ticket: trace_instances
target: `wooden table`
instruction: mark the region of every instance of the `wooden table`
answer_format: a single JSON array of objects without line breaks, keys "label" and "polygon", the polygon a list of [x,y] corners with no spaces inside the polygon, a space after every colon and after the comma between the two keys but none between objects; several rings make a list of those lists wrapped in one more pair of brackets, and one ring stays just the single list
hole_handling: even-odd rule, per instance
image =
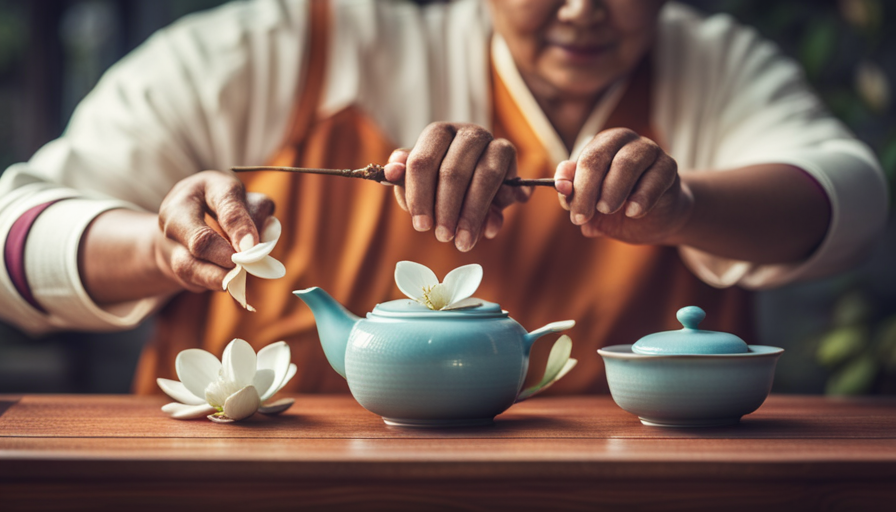
[{"label": "wooden table", "polygon": [[223,425],[204,421],[174,421],[158,410],[165,398],[124,396],[32,396],[0,398],[0,510],[91,509],[166,510],[222,506],[229,510],[270,508],[345,509],[364,505],[363,509],[402,510],[440,509],[593,510],[597,504],[625,510],[663,509],[674,510],[854,510],[868,508],[896,511],[896,398],[833,399],[801,396],[772,396],[761,409],[733,427],[701,429],[666,429],[642,426],[635,417],[619,409],[609,397],[549,397],[518,404],[497,419],[494,427],[448,430],[390,428],[347,396],[298,396],[295,406],[283,416],[271,418],[258,415],[242,423]]}]

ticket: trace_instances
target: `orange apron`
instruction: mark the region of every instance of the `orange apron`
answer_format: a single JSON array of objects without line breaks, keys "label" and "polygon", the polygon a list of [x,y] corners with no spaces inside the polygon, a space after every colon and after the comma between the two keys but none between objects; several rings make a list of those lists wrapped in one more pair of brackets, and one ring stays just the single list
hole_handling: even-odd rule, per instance
[{"label": "orange apron", "polygon": [[[347,384],[326,362],[310,310],[290,291],[319,285],[356,314],[362,315],[378,303],[403,297],[393,282],[395,262],[408,259],[427,265],[441,277],[453,268],[470,263],[480,263],[485,276],[475,296],[498,303],[529,330],[557,320],[576,319],[576,327],[569,332],[579,366],[547,393],[602,393],[608,391],[597,349],[606,345],[631,343],[651,332],[680,328],[674,316],[678,308],[696,304],[708,312],[704,328],[736,333],[751,343],[750,294],[738,288],[715,289],[700,281],[684,267],[675,248],[631,245],[604,238],[586,239],[560,206],[554,191],[537,189],[528,203],[506,209],[504,228],[494,240],[483,239],[468,254],[436,241],[433,234],[413,231],[409,215],[398,207],[390,188],[366,181],[262,171],[242,176],[248,190],[265,193],[274,200],[285,231],[272,255],[286,264],[287,276],[273,281],[248,277],[248,299],[259,311],[247,313],[226,293],[181,294],[162,310],[154,339],[146,346],[135,381],[136,393],[159,393],[155,377],[175,378],[174,359],[180,350],[199,346],[219,356],[232,337],[244,338],[257,349],[281,339],[289,343],[299,372],[284,390],[295,392],[348,392]],[[362,110],[351,106],[323,120],[315,117],[325,74],[328,10],[326,2],[312,2],[311,60],[290,136],[270,164],[306,167],[359,168],[369,163],[385,163],[395,145]],[[492,73],[493,134],[510,140],[517,147],[519,174],[527,179],[554,175],[549,157],[496,73]],[[649,121],[650,77],[648,61],[633,75],[628,89],[604,127],[626,127],[655,140]],[[529,380],[540,378],[554,335],[535,343]]]}]

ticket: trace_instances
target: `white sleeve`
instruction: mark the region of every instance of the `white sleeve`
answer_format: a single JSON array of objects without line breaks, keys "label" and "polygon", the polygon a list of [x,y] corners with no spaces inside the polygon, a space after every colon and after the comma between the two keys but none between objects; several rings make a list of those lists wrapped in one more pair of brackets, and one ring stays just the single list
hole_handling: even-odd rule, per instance
[{"label": "white sleeve", "polygon": [[679,249],[685,264],[706,283],[718,287],[737,285],[753,289],[769,288],[795,281],[820,277],[841,271],[858,262],[885,228],[888,205],[886,179],[872,151],[829,114],[805,82],[799,65],[782,55],[774,45],[760,38],[754,30],[740,26],[724,14],[704,19],[673,3],[666,13],[659,48],[658,127],[665,135],[682,172],[693,170],[724,170],[765,163],[781,163],[796,166],[811,175],[826,192],[832,208],[831,222],[823,242],[809,258],[799,263],[762,265],[722,258],[686,246]]},{"label": "white sleeve", "polygon": [[24,249],[25,274],[33,294],[46,313],[34,308],[18,294],[5,267],[0,273],[0,318],[33,334],[60,329],[108,330],[133,327],[149,313],[160,299],[154,298],[106,307],[97,306],[85,292],[78,273],[77,250],[82,233],[97,215],[112,208],[129,208],[154,212],[175,182],[203,169],[226,169],[237,164],[264,163],[283,141],[302,75],[308,4],[306,0],[263,0],[232,4],[185,19],[153,35],[146,43],[111,68],[75,111],[63,136],[40,149],[29,162],[11,166],[0,179],[0,240],[5,241],[14,222],[32,207],[61,199],[41,213],[30,229]]}]

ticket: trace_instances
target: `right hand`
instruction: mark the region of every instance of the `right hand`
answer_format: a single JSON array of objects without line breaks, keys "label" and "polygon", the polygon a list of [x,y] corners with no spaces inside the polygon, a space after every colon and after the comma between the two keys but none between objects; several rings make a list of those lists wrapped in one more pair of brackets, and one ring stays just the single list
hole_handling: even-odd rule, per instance
[{"label": "right hand", "polygon": [[[235,267],[230,257],[237,251],[248,249],[259,242],[259,229],[274,211],[274,202],[264,194],[246,193],[244,185],[233,175],[217,171],[204,171],[184,179],[176,184],[164,199],[160,207],[158,218],[160,230],[154,244],[154,253],[157,265],[167,277],[189,291],[221,290],[223,280],[228,271]],[[221,235],[206,223],[206,214],[213,218],[227,237]]]},{"label": "right hand", "polygon": [[427,126],[419,137],[413,149],[398,149],[393,152],[385,169],[386,180],[392,182],[404,181],[404,186],[395,186],[395,193],[399,206],[410,213],[416,231],[429,231],[435,224],[435,238],[441,242],[453,242],[457,249],[463,252],[471,250],[483,234],[488,238],[496,236],[503,223],[503,210],[515,202],[525,202],[531,193],[531,187],[511,187],[502,185],[504,179],[515,177],[517,173],[516,149],[508,140],[495,138],[485,129],[474,124],[437,122]]}]

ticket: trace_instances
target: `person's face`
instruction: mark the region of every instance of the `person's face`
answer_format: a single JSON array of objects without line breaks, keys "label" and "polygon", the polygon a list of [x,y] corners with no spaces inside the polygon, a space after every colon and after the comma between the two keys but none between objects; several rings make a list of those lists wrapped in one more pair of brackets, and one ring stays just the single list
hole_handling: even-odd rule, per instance
[{"label": "person's face", "polygon": [[[656,34],[658,13],[665,0],[489,0],[496,32],[504,38],[521,73],[532,86],[553,89],[545,92],[571,97],[592,96],[600,92],[615,80],[631,72],[650,48]],[[540,83],[530,83],[534,79]]]}]

